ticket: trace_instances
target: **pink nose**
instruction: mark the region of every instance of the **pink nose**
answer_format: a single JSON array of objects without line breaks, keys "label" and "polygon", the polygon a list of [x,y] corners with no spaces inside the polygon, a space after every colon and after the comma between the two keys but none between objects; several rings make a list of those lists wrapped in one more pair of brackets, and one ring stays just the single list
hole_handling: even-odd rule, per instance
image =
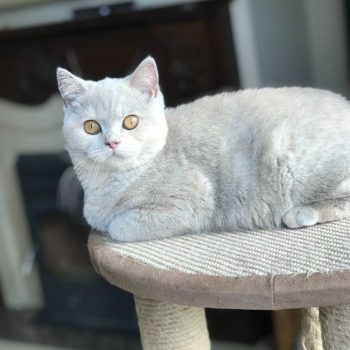
[{"label": "pink nose", "polygon": [[116,149],[117,145],[121,142],[117,141],[112,141],[104,143],[112,149],[112,150]]}]

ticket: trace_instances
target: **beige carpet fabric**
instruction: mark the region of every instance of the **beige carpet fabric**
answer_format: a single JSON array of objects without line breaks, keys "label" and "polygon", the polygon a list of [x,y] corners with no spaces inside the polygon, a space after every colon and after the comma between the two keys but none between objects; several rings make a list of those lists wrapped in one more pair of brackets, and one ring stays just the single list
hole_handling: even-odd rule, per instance
[{"label": "beige carpet fabric", "polygon": [[272,274],[287,274],[342,271],[350,268],[350,219],[297,230],[285,229],[270,231],[223,233],[215,234],[190,235],[150,242],[127,244],[114,244],[110,246],[111,250],[123,256],[127,256],[159,269],[173,270],[193,274],[202,274],[232,277],[237,276],[250,276]]},{"label": "beige carpet fabric", "polygon": [[129,291],[142,298],[151,299],[185,305],[221,308],[262,309],[279,309],[346,304],[350,304],[350,219],[296,230],[284,229],[267,231],[188,235],[163,240],[138,243],[121,243],[111,242],[96,233],[91,234],[89,240],[89,249],[92,263],[97,271],[112,284]]}]

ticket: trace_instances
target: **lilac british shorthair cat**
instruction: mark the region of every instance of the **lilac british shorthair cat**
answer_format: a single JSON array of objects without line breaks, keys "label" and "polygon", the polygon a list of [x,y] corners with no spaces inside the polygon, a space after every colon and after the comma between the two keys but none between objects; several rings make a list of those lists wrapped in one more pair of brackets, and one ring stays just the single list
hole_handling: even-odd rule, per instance
[{"label": "lilac british shorthair cat", "polygon": [[153,58],[147,57],[130,76],[122,78],[107,78],[100,81],[86,81],[61,68],[57,70],[58,85],[64,102],[64,123],[63,130],[66,146],[85,194],[84,214],[90,226],[117,241],[143,241],[193,233],[276,228],[283,226],[297,228],[349,217],[350,211],[350,105],[343,97],[331,92],[308,88],[276,88],[252,89],[203,97],[191,103],[172,108],[165,108],[163,96],[158,83],[157,67]]}]

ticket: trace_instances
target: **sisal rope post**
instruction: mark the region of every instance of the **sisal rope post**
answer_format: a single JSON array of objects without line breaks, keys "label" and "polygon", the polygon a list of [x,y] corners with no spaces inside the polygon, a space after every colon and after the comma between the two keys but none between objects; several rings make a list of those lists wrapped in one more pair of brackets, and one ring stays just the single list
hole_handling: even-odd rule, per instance
[{"label": "sisal rope post", "polygon": [[350,350],[350,306],[330,306],[328,307],[320,307],[320,312],[319,316],[321,325],[322,333],[322,338],[324,346],[324,350]]},{"label": "sisal rope post", "polygon": [[310,307],[312,308],[307,308],[303,309],[302,322],[302,342],[301,340],[303,350],[323,350],[322,338],[321,333],[321,327],[319,319],[319,308],[315,307]]},{"label": "sisal rope post", "polygon": [[143,299],[135,297],[135,303],[142,343],[143,350],[210,350],[210,343],[204,310],[204,308],[184,306],[150,300]]}]

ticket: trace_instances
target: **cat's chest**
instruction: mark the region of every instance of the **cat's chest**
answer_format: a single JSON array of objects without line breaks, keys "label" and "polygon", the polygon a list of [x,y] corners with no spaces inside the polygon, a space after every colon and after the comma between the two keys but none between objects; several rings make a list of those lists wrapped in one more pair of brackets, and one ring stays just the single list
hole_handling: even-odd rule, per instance
[{"label": "cat's chest", "polygon": [[108,231],[109,225],[114,216],[125,211],[126,199],[129,188],[128,182],[123,179],[116,178],[112,176],[103,180],[100,185],[91,186],[84,188],[84,215],[89,224],[94,228],[103,231]]}]

